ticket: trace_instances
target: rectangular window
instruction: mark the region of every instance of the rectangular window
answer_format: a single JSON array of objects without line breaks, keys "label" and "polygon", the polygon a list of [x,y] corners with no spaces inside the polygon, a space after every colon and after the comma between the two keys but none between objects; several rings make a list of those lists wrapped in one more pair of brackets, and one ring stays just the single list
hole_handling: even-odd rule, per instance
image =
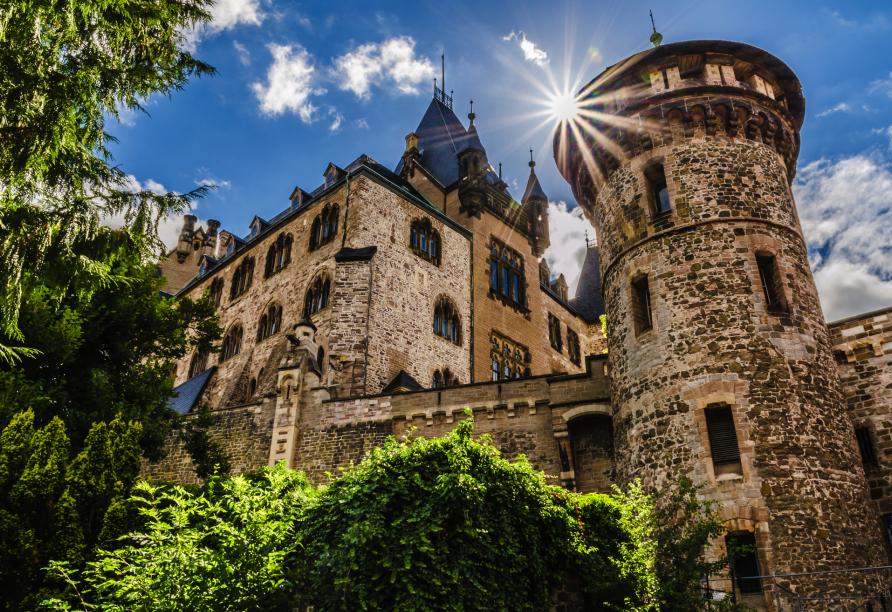
[{"label": "rectangular window", "polygon": [[578,366],[581,364],[581,354],[578,334],[573,330],[568,328],[567,333],[568,355],[572,363]]},{"label": "rectangular window", "polygon": [[518,309],[526,311],[524,273],[524,261],[522,255],[496,239],[492,239],[491,243],[489,264],[490,268],[490,296]]},{"label": "rectangular window", "polygon": [[649,189],[653,214],[656,216],[667,214],[671,211],[671,203],[664,168],[662,164],[654,164],[645,169],[645,175]]},{"label": "rectangular window", "polygon": [[726,404],[713,404],[706,407],[705,414],[710,448],[713,464],[716,468],[716,472],[720,471],[719,466],[740,464],[740,452],[731,407]]},{"label": "rectangular window", "polygon": [[743,594],[762,593],[761,579],[757,578],[760,574],[755,537],[752,532],[734,532],[726,535],[725,539],[730,568],[733,576],[736,588]]},{"label": "rectangular window", "polygon": [[642,276],[632,281],[632,312],[635,328],[636,335],[639,335],[651,329],[652,329],[652,318],[649,285],[647,276]]},{"label": "rectangular window", "polygon": [[493,381],[514,379],[531,375],[530,366],[531,355],[527,347],[516,342],[494,331],[491,334],[491,368]]},{"label": "rectangular window", "polygon": [[756,260],[768,312],[774,314],[783,314],[788,312],[788,309],[783,290],[783,284],[777,264],[775,256],[770,254],[756,254]]},{"label": "rectangular window", "polygon": [[491,292],[495,294],[498,293],[499,277],[498,267],[498,263],[495,259],[490,262],[491,282]]},{"label": "rectangular window", "polygon": [[878,467],[878,462],[869,427],[864,426],[854,428],[863,466],[865,469],[869,469]]},{"label": "rectangular window", "polygon": [[548,319],[549,337],[552,348],[559,352],[562,352],[562,341],[560,320],[552,314],[548,312]]}]

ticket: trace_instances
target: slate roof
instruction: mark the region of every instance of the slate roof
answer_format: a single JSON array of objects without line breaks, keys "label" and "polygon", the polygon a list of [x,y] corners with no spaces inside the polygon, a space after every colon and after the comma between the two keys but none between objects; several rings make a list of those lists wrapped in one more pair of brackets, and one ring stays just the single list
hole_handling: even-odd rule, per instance
[{"label": "slate roof", "polygon": [[414,378],[403,370],[402,370],[383,388],[382,393],[388,393],[396,391],[416,391],[424,389]]},{"label": "slate roof", "polygon": [[547,196],[541,186],[533,168],[531,166],[531,170],[527,185],[523,196],[521,202],[525,204],[532,198],[536,198],[548,200]]},{"label": "slate roof", "polygon": [[168,401],[168,406],[173,410],[182,415],[189,413],[198,401],[216,369],[216,365],[186,381],[173,389],[173,394]]},{"label": "slate roof", "polygon": [[590,246],[587,251],[583,264],[575,296],[570,301],[570,305],[589,323],[595,323],[605,311],[603,300],[600,277],[600,261],[597,246]]},{"label": "slate roof", "polygon": [[[421,153],[420,159],[421,165],[445,187],[454,184],[459,179],[459,170],[457,156],[468,144],[468,132],[452,110],[435,98],[431,102],[415,131],[419,139],[418,147]],[[403,162],[401,161],[395,171],[400,172]]]}]

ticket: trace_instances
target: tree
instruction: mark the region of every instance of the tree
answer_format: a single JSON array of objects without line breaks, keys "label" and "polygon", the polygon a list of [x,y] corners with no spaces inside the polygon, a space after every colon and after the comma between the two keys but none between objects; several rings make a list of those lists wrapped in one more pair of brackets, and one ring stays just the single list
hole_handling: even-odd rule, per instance
[{"label": "tree", "polygon": [[[18,322],[21,303],[35,284],[57,297],[72,291],[87,294],[120,279],[113,271],[115,255],[123,244],[145,256],[158,251],[157,224],[163,216],[182,210],[191,200],[206,193],[203,188],[184,194],[161,194],[129,188],[126,174],[112,164],[108,144],[115,139],[105,132],[105,116],[117,116],[121,108],[141,110],[140,101],[156,93],[168,93],[182,87],[190,76],[211,74],[214,70],[182,49],[183,31],[209,18],[206,9],[211,0],[74,0],[67,2],[36,0],[28,2],[8,2],[0,10],[0,286],[0,359],[10,362],[35,354],[22,335]],[[101,219],[116,215],[124,220],[123,232],[109,232],[101,226]]]},{"label": "tree", "polygon": [[82,450],[73,456],[63,422],[56,417],[42,428],[36,428],[31,410],[18,413],[0,435],[0,603],[4,609],[17,610],[39,601],[45,582],[42,568],[52,559],[63,559],[79,567],[104,533],[111,534],[127,525],[116,526],[107,511],[110,506],[129,496],[130,489],[139,472],[139,424],[117,418],[108,423],[96,423],[90,431]]},{"label": "tree", "polygon": [[60,297],[43,285],[36,285],[25,296],[19,319],[22,336],[30,346],[37,348],[40,354],[16,364],[0,364],[0,425],[9,421],[17,410],[31,407],[40,426],[57,416],[65,424],[72,444],[79,450],[94,423],[112,420],[117,414],[142,422],[141,446],[149,457],[158,457],[164,438],[177,416],[167,405],[172,389],[171,365],[190,350],[212,350],[221,333],[210,298],[171,300],[160,293],[161,281],[154,266],[141,263],[137,253],[119,254],[111,269],[114,274],[131,280],[98,289],[87,296],[72,292]]}]

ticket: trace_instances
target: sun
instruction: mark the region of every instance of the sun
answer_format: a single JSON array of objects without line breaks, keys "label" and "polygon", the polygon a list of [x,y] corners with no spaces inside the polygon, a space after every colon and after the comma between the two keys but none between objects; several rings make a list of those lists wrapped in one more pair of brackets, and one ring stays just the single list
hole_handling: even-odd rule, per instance
[{"label": "sun", "polygon": [[551,95],[549,101],[549,110],[552,119],[556,122],[561,122],[570,121],[576,118],[579,112],[579,103],[575,94],[570,90],[566,90],[562,92],[556,92]]}]

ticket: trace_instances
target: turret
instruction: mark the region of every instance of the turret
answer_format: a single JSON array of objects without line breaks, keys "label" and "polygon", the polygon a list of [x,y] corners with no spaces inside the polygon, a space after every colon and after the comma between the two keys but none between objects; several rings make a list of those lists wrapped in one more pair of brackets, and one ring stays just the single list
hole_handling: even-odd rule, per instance
[{"label": "turret", "polygon": [[197,220],[197,216],[190,214],[186,214],[183,218],[183,225],[179,237],[176,249],[176,254],[178,262],[182,263],[192,251],[192,240],[195,229],[195,224]]},{"label": "turret", "polygon": [[464,142],[463,148],[458,152],[460,211],[473,216],[479,216],[485,202],[487,185],[486,181],[489,168],[486,152],[479,138],[474,121],[476,116],[473,110],[473,101],[471,101],[471,111],[468,115],[470,123]]},{"label": "turret", "polygon": [[532,148],[530,152],[531,157],[529,163],[530,173],[525,191],[521,202],[524,206],[527,223],[527,231],[534,255],[541,256],[550,244],[548,222],[548,198],[541,186],[535,171]]},{"label": "turret", "polygon": [[[737,580],[711,585],[728,592],[733,587],[746,602],[760,608],[791,610],[798,597],[820,597],[828,606],[834,596],[852,597],[852,607],[884,588],[876,575],[840,571],[885,562],[877,519],[869,502],[864,475],[834,369],[831,348],[791,191],[804,108],[801,86],[792,71],[774,56],[746,44],[721,41],[693,41],[657,46],[610,67],[579,92],[580,105],[596,112],[569,120],[590,124],[556,131],[554,148],[557,164],[598,233],[599,268],[606,309],[617,471],[621,482],[639,478],[650,487],[671,487],[683,473],[692,477],[704,496],[716,502],[728,533],[714,544],[719,552],[732,542],[748,546],[732,558]],[[745,577],[769,573],[786,576],[769,582]]]}]

